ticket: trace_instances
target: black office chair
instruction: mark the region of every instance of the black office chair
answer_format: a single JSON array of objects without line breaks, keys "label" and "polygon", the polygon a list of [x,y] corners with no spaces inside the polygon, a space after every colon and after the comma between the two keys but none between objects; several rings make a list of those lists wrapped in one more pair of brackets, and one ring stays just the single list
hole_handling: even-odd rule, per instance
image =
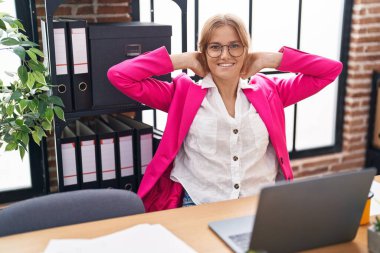
[{"label": "black office chair", "polygon": [[112,189],[94,189],[92,190],[81,190],[47,195],[18,202],[0,211],[0,236],[4,236],[19,233],[48,228],[73,224],[123,216],[144,213],[145,209],[141,200],[135,193],[129,191]]}]

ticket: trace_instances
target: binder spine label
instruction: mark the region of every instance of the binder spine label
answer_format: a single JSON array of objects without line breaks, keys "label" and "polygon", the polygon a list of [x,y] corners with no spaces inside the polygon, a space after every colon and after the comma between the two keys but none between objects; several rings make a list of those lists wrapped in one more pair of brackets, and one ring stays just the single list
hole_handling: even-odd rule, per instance
[{"label": "binder spine label", "polygon": [[116,179],[115,164],[115,156],[114,143],[114,139],[112,138],[110,139],[103,139],[100,141],[101,145],[101,156],[102,176],[102,180]]},{"label": "binder spine label", "polygon": [[65,144],[61,144],[62,154],[63,179],[64,183],[63,181],[64,186],[73,185],[79,184],[78,183],[77,176],[76,159],[75,148],[75,144],[73,143],[67,143]]},{"label": "binder spine label", "polygon": [[81,147],[82,167],[82,175],[83,181],[84,183],[88,182],[92,182],[97,180],[96,169],[96,161],[95,156],[96,158],[95,149],[95,144],[94,140],[89,140],[91,141],[81,141]]},{"label": "binder spine label", "polygon": [[54,31],[55,52],[56,62],[56,74],[59,75],[67,75],[68,73],[66,52],[67,48],[66,41],[65,29],[61,28],[55,28]]},{"label": "binder spine label", "polygon": [[84,28],[74,28],[72,29],[71,30],[72,41],[73,59],[73,64],[74,74],[77,74],[88,73],[87,49],[87,47],[86,40],[87,42],[86,33],[86,29]]},{"label": "binder spine label", "polygon": [[133,151],[132,136],[126,136],[124,137],[120,137],[119,140],[120,158],[121,176],[124,177],[128,176],[132,176],[134,175],[133,162]]}]

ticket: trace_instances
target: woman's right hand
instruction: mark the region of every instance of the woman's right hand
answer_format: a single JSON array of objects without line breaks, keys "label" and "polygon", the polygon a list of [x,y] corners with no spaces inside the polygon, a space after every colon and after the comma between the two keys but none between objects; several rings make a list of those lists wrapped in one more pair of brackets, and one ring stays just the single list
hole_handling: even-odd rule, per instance
[{"label": "woman's right hand", "polygon": [[207,72],[204,67],[207,63],[204,62],[202,55],[199,51],[197,51],[191,53],[193,58],[192,61],[190,69],[197,75],[201,77],[202,77],[206,76]]},{"label": "woman's right hand", "polygon": [[197,75],[201,77],[204,77],[207,73],[207,72],[204,68],[205,64],[203,62],[203,58],[200,52],[197,51],[193,52],[189,52],[178,54],[169,55],[173,64],[173,66],[175,70],[180,69],[190,69]]}]

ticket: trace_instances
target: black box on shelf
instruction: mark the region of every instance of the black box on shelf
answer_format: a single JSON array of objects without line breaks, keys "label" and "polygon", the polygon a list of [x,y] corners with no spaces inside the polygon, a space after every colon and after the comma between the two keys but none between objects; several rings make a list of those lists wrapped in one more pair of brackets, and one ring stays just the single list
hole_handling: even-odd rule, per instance
[{"label": "black box on shelf", "polygon": [[[91,74],[93,86],[93,104],[94,108],[99,108],[110,107],[120,105],[137,105],[137,102],[129,98],[116,89],[107,79],[107,72],[110,67],[124,60],[133,58],[145,52],[153,50],[164,45],[170,53],[171,47],[171,41],[172,29],[170,25],[161,25],[153,23],[133,22],[128,23],[105,23],[89,24],[89,33],[92,69]],[[163,76],[157,78],[170,82],[170,74]]]}]

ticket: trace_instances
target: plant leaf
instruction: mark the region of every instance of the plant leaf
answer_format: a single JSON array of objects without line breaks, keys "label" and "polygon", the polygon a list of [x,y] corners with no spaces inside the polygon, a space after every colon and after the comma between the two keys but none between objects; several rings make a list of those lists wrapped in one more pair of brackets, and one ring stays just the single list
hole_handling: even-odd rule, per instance
[{"label": "plant leaf", "polygon": [[38,131],[33,131],[32,133],[32,137],[35,143],[39,145],[39,144],[41,140],[38,135],[37,132]]},{"label": "plant leaf", "polygon": [[38,111],[40,115],[44,115],[46,110],[48,106],[48,104],[44,101],[39,101],[38,107]]},{"label": "plant leaf", "polygon": [[41,127],[37,126],[35,126],[35,128],[37,131],[38,136],[41,141],[42,137],[46,136],[45,132]]},{"label": "plant leaf", "polygon": [[47,108],[45,114],[46,119],[50,122],[51,122],[54,116],[54,113],[52,108]]},{"label": "plant leaf", "polygon": [[54,106],[54,111],[58,118],[64,121],[65,121],[64,115],[64,111],[62,110],[63,109],[57,106]]},{"label": "plant leaf", "polygon": [[22,161],[25,155],[25,150],[21,145],[19,148],[19,152],[21,159]]},{"label": "plant leaf", "polygon": [[14,19],[14,23],[18,26],[17,27],[23,31],[25,31],[25,29],[23,25],[20,21],[16,19],[15,21]]},{"label": "plant leaf", "polygon": [[25,132],[22,132],[21,136],[21,140],[27,147],[29,143],[29,134]]},{"label": "plant leaf", "polygon": [[33,72],[33,74],[35,78],[36,81],[42,84],[46,84],[45,76],[40,72]]},{"label": "plant leaf", "polygon": [[14,111],[14,105],[8,105],[7,109],[6,110],[8,116],[12,116]]},{"label": "plant leaf", "polygon": [[33,74],[31,73],[33,72],[28,72],[28,78],[27,83],[26,83],[29,89],[32,90],[34,86],[35,82],[35,78]]},{"label": "plant leaf", "polygon": [[6,31],[6,26],[4,22],[2,22],[4,21],[0,19],[0,29]]},{"label": "plant leaf", "polygon": [[52,130],[52,127],[50,123],[46,121],[43,121],[45,122],[41,122],[43,123],[41,124],[43,128],[44,129],[48,131]]},{"label": "plant leaf", "polygon": [[17,146],[18,146],[17,143],[13,142],[10,143],[9,142],[5,148],[5,151],[9,151],[16,150]]},{"label": "plant leaf", "polygon": [[35,53],[31,51],[29,50],[31,49],[27,50],[26,51],[26,52],[29,56],[34,62],[38,63],[37,57]]},{"label": "plant leaf", "polygon": [[28,102],[28,100],[23,99],[19,101],[19,105],[22,112],[24,111],[27,106]]},{"label": "plant leaf", "polygon": [[22,95],[22,94],[19,90],[15,90],[12,94],[10,98],[10,100],[18,100]]},{"label": "plant leaf", "polygon": [[40,50],[36,48],[30,48],[29,50],[36,54],[37,55],[41,57],[45,57],[43,52]]},{"label": "plant leaf", "polygon": [[1,44],[8,46],[20,45],[20,42],[17,40],[13,38],[5,37],[7,38],[3,38],[1,41]]},{"label": "plant leaf", "polygon": [[57,96],[53,96],[53,95],[49,97],[48,100],[51,103],[55,105],[57,105],[63,107],[64,107],[64,106],[63,102],[61,98]]},{"label": "plant leaf", "polygon": [[29,47],[35,47],[39,46],[39,45],[33,42],[29,41],[22,41],[20,44],[20,46]]},{"label": "plant leaf", "polygon": [[34,60],[29,60],[28,63],[29,67],[34,71],[40,72],[44,72],[45,70],[45,68],[41,63],[37,62],[32,61]]},{"label": "plant leaf", "polygon": [[27,83],[28,79],[28,73],[27,68],[23,65],[21,65],[18,69],[18,75],[20,79],[23,84]]},{"label": "plant leaf", "polygon": [[14,48],[13,51],[14,53],[20,57],[20,59],[24,61],[25,59],[25,55],[26,53],[24,48],[20,46],[18,46]]}]

